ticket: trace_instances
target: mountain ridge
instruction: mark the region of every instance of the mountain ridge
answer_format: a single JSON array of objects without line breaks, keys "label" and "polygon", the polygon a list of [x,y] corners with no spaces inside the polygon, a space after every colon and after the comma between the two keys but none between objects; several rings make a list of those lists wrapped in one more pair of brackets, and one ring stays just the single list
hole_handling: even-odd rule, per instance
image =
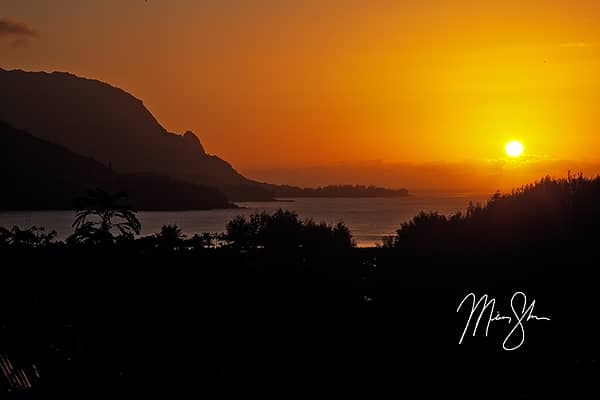
[{"label": "mountain ridge", "polygon": [[8,71],[1,69],[0,77],[0,119],[41,139],[64,146],[76,153],[93,158],[105,165],[110,165],[120,173],[142,173],[153,172],[194,183],[219,187],[233,200],[267,200],[272,198],[271,193],[262,184],[243,177],[225,160],[206,153],[198,137],[190,131],[180,135],[167,131],[144,105],[143,101],[124,90],[99,80],[84,78],[65,72],[28,72],[20,70]]},{"label": "mountain ridge", "polygon": [[[189,130],[180,135],[166,130],[141,100],[125,90],[100,80],[80,77],[68,72],[30,72],[22,70],[7,70],[0,68],[0,120],[43,140],[63,146],[74,153],[91,158],[123,175],[138,174],[155,174],[190,183],[216,187],[232,201],[269,201],[279,197],[336,197],[339,191],[295,187],[287,185],[277,185],[260,182],[244,177],[228,161],[207,153],[198,135]],[[402,195],[401,192],[380,188],[368,192],[363,190],[343,193],[345,197],[372,197],[377,193],[385,197]]]},{"label": "mountain ridge", "polygon": [[150,173],[120,174],[89,157],[81,156],[60,145],[51,143],[14,128],[0,120],[0,168],[3,178],[2,184],[4,196],[0,196],[0,210],[66,210],[75,208],[77,198],[85,195],[87,190],[99,188],[112,192],[126,192],[131,203],[139,210],[177,210],[231,208],[235,206],[228,201],[225,195],[213,187],[197,185]]}]

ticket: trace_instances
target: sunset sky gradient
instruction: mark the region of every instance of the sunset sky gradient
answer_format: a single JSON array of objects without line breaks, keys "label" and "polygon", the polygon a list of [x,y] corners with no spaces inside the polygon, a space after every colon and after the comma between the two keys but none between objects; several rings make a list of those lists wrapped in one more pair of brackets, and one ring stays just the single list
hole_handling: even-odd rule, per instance
[{"label": "sunset sky gradient", "polygon": [[112,83],[143,99],[146,105],[167,129],[178,133],[190,129],[197,133],[208,151],[226,159],[242,172],[252,171],[257,178],[274,179],[276,168],[296,169],[341,163],[381,162],[400,165],[442,163],[469,165],[504,162],[504,145],[515,138],[526,146],[521,163],[553,163],[569,169],[568,159],[581,166],[600,162],[600,0],[504,1],[489,2],[458,0],[375,1],[167,0],[0,0],[0,19],[25,26],[31,33],[22,35],[0,27],[0,68],[67,72]]}]

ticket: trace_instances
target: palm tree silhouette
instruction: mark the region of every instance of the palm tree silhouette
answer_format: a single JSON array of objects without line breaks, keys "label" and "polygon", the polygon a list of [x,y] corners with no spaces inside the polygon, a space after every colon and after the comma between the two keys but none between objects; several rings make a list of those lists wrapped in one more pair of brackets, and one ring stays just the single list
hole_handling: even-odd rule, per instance
[{"label": "palm tree silhouette", "polygon": [[[96,189],[88,192],[87,196],[80,199],[76,211],[75,219],[72,225],[75,230],[70,241],[81,242],[111,242],[115,239],[112,233],[113,229],[117,229],[122,237],[133,237],[134,234],[139,234],[141,230],[141,224],[136,215],[137,211],[132,206],[125,202],[127,195],[123,192],[113,195],[101,189]],[[92,216],[95,220],[89,220]]]}]

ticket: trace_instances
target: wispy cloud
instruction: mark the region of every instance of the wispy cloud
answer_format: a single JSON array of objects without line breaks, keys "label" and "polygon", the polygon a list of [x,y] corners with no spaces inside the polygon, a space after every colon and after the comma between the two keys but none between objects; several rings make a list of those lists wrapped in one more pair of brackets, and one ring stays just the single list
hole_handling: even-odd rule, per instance
[{"label": "wispy cloud", "polygon": [[39,38],[39,32],[24,23],[15,21],[5,18],[0,18],[0,39],[7,38],[11,47],[16,48],[28,47],[30,40]]}]

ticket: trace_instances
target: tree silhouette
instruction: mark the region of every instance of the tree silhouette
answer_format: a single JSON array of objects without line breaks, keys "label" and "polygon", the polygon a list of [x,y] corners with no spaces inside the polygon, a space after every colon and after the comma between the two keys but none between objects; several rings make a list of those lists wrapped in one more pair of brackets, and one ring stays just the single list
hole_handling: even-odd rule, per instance
[{"label": "tree silhouette", "polygon": [[239,216],[230,221],[226,226],[226,232],[223,236],[223,240],[231,247],[239,249],[254,249],[258,248],[286,250],[302,248],[307,249],[349,249],[355,246],[350,230],[342,223],[332,226],[325,223],[318,224],[311,220],[301,220],[296,212],[280,209],[271,214],[264,212],[252,214],[247,218],[243,216]]},{"label": "tree silhouette", "polygon": [[164,225],[161,229],[160,233],[156,235],[157,242],[159,247],[170,250],[174,250],[179,248],[183,245],[185,236],[180,228],[176,225]]},{"label": "tree silhouette", "polygon": [[125,202],[126,197],[126,193],[118,193],[113,195],[101,189],[96,189],[88,192],[87,196],[80,199],[77,206],[75,219],[72,225],[75,230],[73,235],[69,239],[70,242],[79,243],[87,243],[91,242],[96,244],[105,243],[113,243],[115,239],[112,230],[117,229],[121,238],[130,238],[141,232],[141,224],[136,215],[137,211],[132,206]]}]

